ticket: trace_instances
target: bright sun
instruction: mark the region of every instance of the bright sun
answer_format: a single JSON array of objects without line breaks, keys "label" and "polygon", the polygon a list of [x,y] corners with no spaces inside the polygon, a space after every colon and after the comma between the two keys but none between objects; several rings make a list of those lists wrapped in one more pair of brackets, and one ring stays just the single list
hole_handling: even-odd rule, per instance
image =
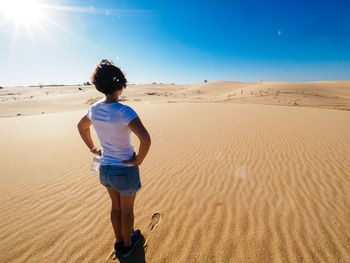
[{"label": "bright sun", "polygon": [[22,24],[26,25],[36,23],[43,17],[43,11],[41,6],[39,2],[35,0],[0,0],[0,15],[7,20],[11,20],[17,24]]}]

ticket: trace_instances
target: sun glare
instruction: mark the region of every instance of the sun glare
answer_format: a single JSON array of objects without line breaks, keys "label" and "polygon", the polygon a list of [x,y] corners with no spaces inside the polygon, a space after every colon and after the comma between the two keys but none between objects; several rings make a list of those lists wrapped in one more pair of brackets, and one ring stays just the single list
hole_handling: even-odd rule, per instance
[{"label": "sun glare", "polygon": [[7,20],[11,20],[17,24],[22,24],[26,25],[36,23],[41,19],[43,15],[41,6],[39,2],[35,0],[0,0],[0,14]]}]

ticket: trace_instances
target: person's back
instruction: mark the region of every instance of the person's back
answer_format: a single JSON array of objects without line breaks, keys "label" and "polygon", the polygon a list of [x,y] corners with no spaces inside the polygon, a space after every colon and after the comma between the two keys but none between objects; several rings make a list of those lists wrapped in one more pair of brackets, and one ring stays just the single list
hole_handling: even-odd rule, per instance
[{"label": "person's back", "polygon": [[109,165],[132,166],[131,164],[124,164],[121,160],[129,160],[133,156],[134,148],[130,143],[130,136],[131,132],[128,125],[134,118],[138,117],[137,113],[132,108],[127,105],[122,104],[118,102],[112,103],[103,103],[104,99],[102,99],[92,104],[87,113],[86,116],[90,119],[100,141],[102,149],[101,165]]},{"label": "person's back", "polygon": [[[118,67],[114,66],[112,62],[103,59],[95,69],[92,78],[92,82],[98,91],[104,93],[106,97],[94,103],[78,124],[78,130],[83,140],[93,154],[102,155],[99,171],[99,175],[100,183],[105,186],[110,196],[112,202],[111,217],[112,224],[116,239],[114,247],[114,254],[128,257],[132,252],[134,247],[141,238],[141,234],[140,230],[133,231],[134,217],[134,202],[137,192],[142,186],[139,171],[139,165],[141,165],[147,154],[151,144],[151,139],[149,134],[143,125],[137,113],[129,106],[119,103],[119,99],[127,81],[124,75]],[[90,128],[91,124],[95,129],[102,147],[102,152],[98,151],[91,137]],[[130,137],[131,131],[139,138],[140,142],[138,154],[135,153],[133,147],[130,143]]]}]

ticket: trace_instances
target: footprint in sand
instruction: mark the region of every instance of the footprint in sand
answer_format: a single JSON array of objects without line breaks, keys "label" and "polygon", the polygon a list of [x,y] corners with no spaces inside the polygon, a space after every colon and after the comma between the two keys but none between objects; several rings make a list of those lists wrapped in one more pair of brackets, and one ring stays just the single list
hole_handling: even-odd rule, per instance
[{"label": "footprint in sand", "polygon": [[[159,223],[160,221],[161,216],[160,213],[156,213],[152,215],[150,224],[148,225],[148,229],[149,231],[153,231]],[[145,249],[146,252],[147,250],[147,246],[148,238],[147,236],[143,246]]]},{"label": "footprint in sand", "polygon": [[160,220],[160,213],[156,213],[152,215],[150,224],[148,225],[148,229],[151,231],[153,231],[158,224],[159,224]]}]

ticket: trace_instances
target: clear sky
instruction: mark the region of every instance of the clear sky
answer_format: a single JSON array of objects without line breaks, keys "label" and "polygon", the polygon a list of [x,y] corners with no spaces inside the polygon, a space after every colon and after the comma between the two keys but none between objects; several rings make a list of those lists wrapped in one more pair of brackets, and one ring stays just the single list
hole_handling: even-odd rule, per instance
[{"label": "clear sky", "polygon": [[172,83],[197,83],[206,80],[258,81],[263,80],[287,81],[350,80],[350,0],[278,0],[274,1],[252,0],[213,1],[201,0],[196,1],[184,0],[171,1],[157,0],[127,0],[123,1],[83,0],[0,0],[0,86],[51,84],[76,84],[89,81],[95,65],[103,58],[110,59],[125,72],[129,83],[148,83],[155,82]]}]

